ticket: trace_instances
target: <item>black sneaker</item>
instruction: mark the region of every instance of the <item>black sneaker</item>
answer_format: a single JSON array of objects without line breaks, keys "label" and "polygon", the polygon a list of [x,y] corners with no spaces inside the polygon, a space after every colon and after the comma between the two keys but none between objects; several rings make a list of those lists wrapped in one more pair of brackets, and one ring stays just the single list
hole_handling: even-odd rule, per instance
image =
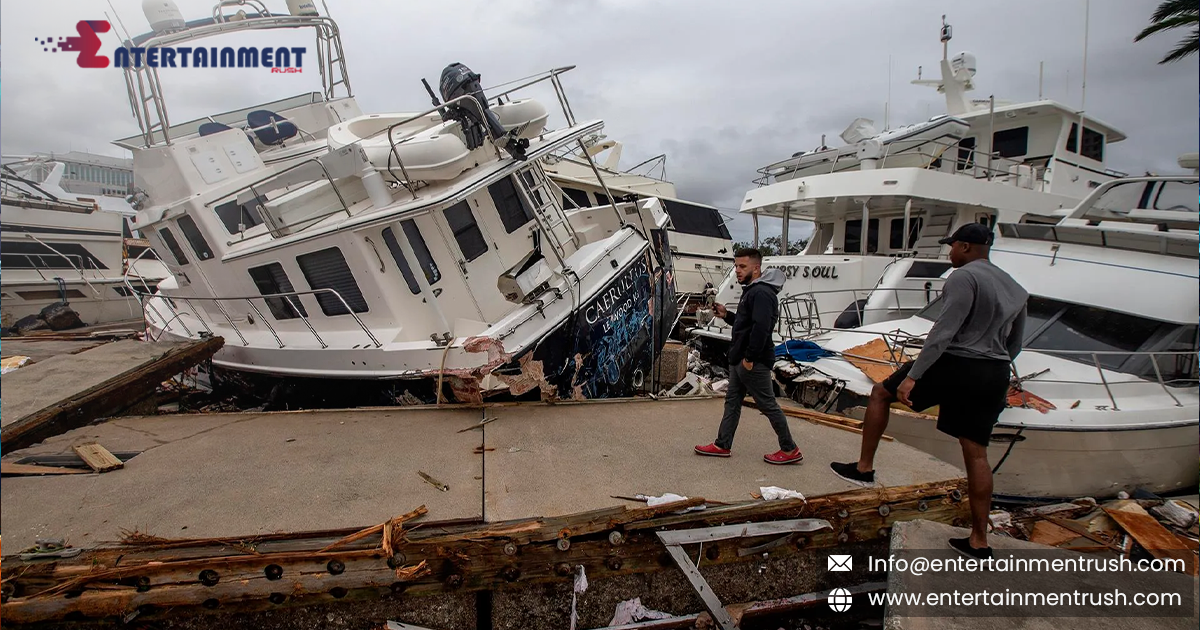
[{"label": "black sneaker", "polygon": [[834,462],[830,464],[831,470],[839,477],[847,481],[863,487],[870,487],[875,485],[875,475],[873,470],[865,473],[858,471],[856,462],[848,463],[840,463]]},{"label": "black sneaker", "polygon": [[949,546],[965,557],[978,560],[992,560],[994,555],[991,546],[980,549],[972,547],[969,538],[953,538],[948,540]]}]

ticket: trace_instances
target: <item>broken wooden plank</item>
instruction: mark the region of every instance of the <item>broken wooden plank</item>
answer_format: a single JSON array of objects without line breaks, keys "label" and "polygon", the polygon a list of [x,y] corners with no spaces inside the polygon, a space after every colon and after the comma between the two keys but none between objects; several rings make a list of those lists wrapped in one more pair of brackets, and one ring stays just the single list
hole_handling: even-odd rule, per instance
[{"label": "broken wooden plank", "polygon": [[1188,574],[1196,575],[1197,564],[1195,555],[1184,549],[1177,538],[1139,505],[1131,501],[1101,506],[1105,512],[1142,547],[1155,558],[1169,558],[1182,560]]},{"label": "broken wooden plank", "polygon": [[1118,552],[1123,552],[1124,550],[1119,543],[1105,539],[1100,533],[1089,531],[1087,527],[1073,521],[1054,516],[1044,516],[1046,520],[1062,528],[1073,532],[1078,535],[1106,546],[1111,549]]},{"label": "broken wooden plank", "polygon": [[418,471],[418,474],[424,481],[440,491],[445,492],[449,492],[449,486],[439,481],[423,471]]},{"label": "broken wooden plank", "polygon": [[[319,552],[326,552],[372,535],[382,532],[390,526],[393,528],[406,522],[412,520],[428,513],[426,506],[422,505],[410,512],[393,518],[386,522],[366,528],[343,538],[319,550]],[[390,543],[385,536],[383,544],[390,546]]]},{"label": "broken wooden plank", "polygon": [[[98,418],[115,415],[135,405],[154,392],[159,383],[210,358],[223,346],[224,340],[218,336],[173,346],[156,356],[133,366],[97,366],[97,369],[126,369],[95,385],[78,392],[64,392],[61,399],[5,425],[0,432],[0,452],[5,453],[32,445],[48,438],[88,424]],[[5,390],[15,387],[37,387],[39,383],[26,380],[39,378],[36,367],[49,365],[53,359],[12,373],[5,377]],[[97,348],[88,352],[96,352],[116,344],[146,343],[125,340]],[[90,353],[74,355],[71,360],[81,360]]]},{"label": "broken wooden plank", "polygon": [[102,446],[94,441],[72,446],[72,450],[93,470],[98,473],[102,473],[118,469],[123,468],[123,462]]},{"label": "broken wooden plank", "polygon": [[[786,405],[781,405],[782,410],[786,416],[803,419],[816,424],[853,432],[861,435],[863,422],[854,418],[820,412],[813,410],[794,407]],[[743,405],[752,408],[759,409],[752,399],[743,399]],[[894,441],[893,437],[883,434],[882,441]]]},{"label": "broken wooden plank", "polygon": [[1065,528],[1055,523],[1048,521],[1039,521],[1034,524],[1033,529],[1029,537],[1029,541],[1050,546],[1057,547],[1065,543],[1081,537],[1078,533]]},{"label": "broken wooden plank", "polygon": [[21,464],[13,462],[0,462],[0,474],[7,476],[36,475],[86,474],[91,471],[77,468],[69,468],[37,465],[33,464]]}]

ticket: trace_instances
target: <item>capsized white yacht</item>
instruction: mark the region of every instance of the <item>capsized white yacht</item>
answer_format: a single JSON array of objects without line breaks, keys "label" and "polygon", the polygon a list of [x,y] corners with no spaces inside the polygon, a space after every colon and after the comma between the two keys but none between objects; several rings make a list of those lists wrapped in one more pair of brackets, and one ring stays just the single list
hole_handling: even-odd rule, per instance
[{"label": "capsized white yacht", "polygon": [[64,171],[63,163],[37,158],[9,161],[0,167],[0,203],[4,209],[0,223],[0,265],[4,270],[0,300],[0,322],[7,329],[21,319],[41,312],[47,306],[64,303],[77,313],[84,324],[97,324],[141,318],[141,309],[133,288],[151,293],[170,273],[138,235],[130,231],[128,221],[135,211],[120,198],[72,193],[60,186]]},{"label": "capsized white yacht", "polygon": [[[599,131],[602,121],[575,121],[560,79],[567,67],[511,82],[506,90],[484,92],[470,69],[454,63],[441,74],[439,104],[426,112],[363,114],[353,96],[337,23],[306,8],[293,15],[275,15],[250,0],[235,16],[225,2],[214,6],[211,18],[134,38],[130,45],[165,49],[252,30],[260,39],[279,29],[315,33],[322,91],[170,124],[157,70],[129,65],[124,72],[141,133],[116,143],[133,151],[139,226],[174,273],[144,305],[151,338],[222,336],[227,342],[212,361],[220,374],[267,392],[262,382],[287,383],[297,395],[345,395],[337,403],[352,405],[443,400],[475,402],[500,394],[566,399],[621,396],[657,388],[654,359],[674,320],[675,305],[668,233],[669,217],[658,200],[616,201],[566,211],[542,167],[542,158]],[[517,93],[538,83],[549,83],[557,94],[565,127],[550,130],[545,105]]]},{"label": "capsized white yacht", "polygon": [[[876,133],[870,121],[856,119],[842,136],[848,146],[805,154],[760,169],[762,186],[747,192],[740,211],[751,215],[757,235],[759,216],[781,217],[785,244],[793,219],[811,223],[813,233],[804,251],[765,259],[765,266],[783,268],[788,279],[780,293],[781,308],[792,328],[778,330],[778,339],[799,338],[827,327],[845,328],[910,315],[937,297],[949,264],[946,247],[937,241],[967,222],[1057,222],[1061,210],[1072,208],[1093,189],[1120,174],[1106,169],[1107,146],[1126,137],[1111,126],[1049,99],[1013,104],[990,100],[969,100],[966,93],[974,89],[975,57],[967,52],[949,59],[950,26],[942,24],[941,80],[916,80],[945,94],[947,113],[921,125]],[[689,332],[702,342],[707,355],[716,361],[728,345],[729,327],[718,318]],[[731,273],[719,288],[716,301],[735,308],[742,290]],[[1082,123],[1082,143],[1076,141]]]},{"label": "capsized white yacht", "polygon": [[[1126,178],[1105,183],[1056,225],[999,222],[990,258],[1030,292],[1023,350],[1013,363],[1021,392],[1014,389],[993,433],[987,457],[995,469],[995,493],[1004,498],[1106,497],[1140,488],[1162,493],[1196,488],[1200,396],[1197,378],[1200,289],[1197,187],[1200,182],[1195,176]],[[918,352],[921,338],[931,329],[942,302],[936,300],[912,318],[862,326],[854,330],[827,330],[811,339],[822,347],[840,354],[813,362],[787,386],[797,400],[818,408],[843,409],[864,403],[874,382],[859,366],[878,365],[879,377]],[[958,441],[937,431],[935,416],[893,409],[886,433],[949,462],[962,461]]]}]

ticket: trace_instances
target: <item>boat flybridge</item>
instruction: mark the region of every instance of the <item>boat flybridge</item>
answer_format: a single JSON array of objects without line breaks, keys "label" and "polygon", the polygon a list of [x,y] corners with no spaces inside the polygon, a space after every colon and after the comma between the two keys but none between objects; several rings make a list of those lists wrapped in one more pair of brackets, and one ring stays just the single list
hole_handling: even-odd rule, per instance
[{"label": "boat flybridge", "polygon": [[[443,72],[438,105],[424,112],[363,115],[353,97],[336,22],[309,10],[296,15],[273,15],[256,2],[221,2],[210,19],[137,38],[138,46],[164,48],[243,31],[313,30],[323,91],[170,125],[157,71],[127,66],[124,73],[142,134],[116,142],[133,151],[139,225],[175,273],[144,303],[148,330],[153,338],[221,336],[227,341],[212,363],[244,385],[291,379],[297,393],[357,391],[350,404],[455,400],[476,402],[496,393],[566,399],[619,396],[656,388],[653,359],[673,324],[675,307],[666,211],[654,197],[623,203],[608,193],[606,203],[564,210],[560,191],[542,169],[542,158],[599,131],[602,121],[576,121],[559,77],[570,68],[558,68],[484,93],[475,74],[458,63]],[[547,128],[548,112],[540,102],[516,94],[536,84],[553,86],[566,124],[560,129]],[[226,5],[257,7],[232,19]],[[363,387],[382,396],[362,396]]]},{"label": "boat flybridge", "polygon": [[[564,192],[564,207],[608,204],[604,186],[612,193],[622,196],[651,196],[659,199],[671,220],[670,235],[676,290],[687,302],[685,308],[693,312],[702,302],[706,290],[719,285],[732,268],[733,246],[726,218],[716,207],[680,199],[673,183],[665,179],[666,154],[653,157],[627,170],[620,170],[618,166],[623,148],[619,141],[609,140],[597,133],[583,141],[587,151],[593,159],[591,163],[574,146],[544,158],[544,169]],[[592,162],[604,178],[604,185],[599,182]]]},{"label": "boat flybridge", "polygon": [[[1200,277],[1197,266],[1200,218],[1197,191],[1200,180],[1193,176],[1124,178],[1104,183],[1056,225],[998,222],[991,258],[1030,293],[1023,349],[1012,364],[1020,392],[1015,387],[993,433],[988,455],[996,469],[995,494],[1014,497],[1106,497],[1140,488],[1162,493],[1195,488],[1197,438],[1200,398],[1197,377]],[[871,324],[852,330],[825,329],[810,339],[836,355],[817,360],[787,384],[790,395],[811,407],[843,409],[864,404],[874,382],[864,371],[878,370],[876,381],[902,361],[914,358],[939,313],[942,301],[937,300],[909,319]],[[887,434],[949,462],[960,461],[958,441],[937,431],[935,417],[892,409]]]},{"label": "boat flybridge", "polygon": [[[948,57],[950,26],[943,23],[940,39],[943,45],[940,80],[918,80],[913,83],[934,87],[945,95],[947,113],[922,124],[876,133],[869,120],[856,119],[842,135],[848,146],[803,153],[760,169],[760,187],[747,191],[740,210],[752,218],[756,243],[760,217],[782,218],[784,252],[763,262],[765,266],[784,269],[787,279],[780,293],[781,307],[796,328],[778,331],[780,338],[801,338],[806,331],[836,326],[843,328],[910,315],[937,296],[949,265],[947,247],[937,242],[965,223],[1026,222],[1053,223],[1099,185],[1122,174],[1106,169],[1107,145],[1125,138],[1116,128],[1049,99],[1012,104],[988,100],[969,100],[966,93],[974,89],[975,59],[971,52]],[[715,357],[728,344],[729,328],[720,318],[691,331]],[[811,237],[802,251],[793,254],[785,249],[793,219],[811,224]],[[731,273],[720,287],[715,300],[734,308],[742,290]]]},{"label": "boat flybridge", "polygon": [[120,198],[75,194],[61,187],[65,164],[42,158],[30,158],[6,162],[0,169],[0,202],[3,208],[3,223],[0,229],[0,265],[4,270],[0,300],[0,321],[5,329],[53,304],[68,304],[85,324],[99,324],[139,318],[142,311],[133,289],[149,293],[170,273],[144,242],[128,229],[127,219],[133,217],[133,209]]}]

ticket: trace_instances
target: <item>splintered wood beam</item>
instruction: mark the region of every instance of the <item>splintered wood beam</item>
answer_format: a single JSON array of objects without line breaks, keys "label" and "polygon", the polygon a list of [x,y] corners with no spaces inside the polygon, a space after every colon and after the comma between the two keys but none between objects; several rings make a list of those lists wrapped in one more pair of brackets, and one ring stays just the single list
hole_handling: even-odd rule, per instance
[{"label": "splintered wood beam", "polygon": [[[771,550],[772,557],[886,537],[893,522],[918,518],[959,525],[969,518],[964,479],[910,486],[868,489],[791,501],[756,501],[679,514],[672,513],[700,499],[631,511],[620,507],[569,515],[495,523],[424,524],[401,531],[394,525],[390,553],[384,549],[382,524],[375,533],[346,543],[362,529],[274,535],[272,540],[241,539],[256,552],[230,555],[230,539],[185,541],[190,547],[172,549],[152,538],[144,545],[112,545],[51,563],[33,563],[6,557],[0,564],[7,596],[0,612],[9,623],[49,622],[71,616],[118,619],[138,609],[147,622],[167,612],[174,618],[216,606],[223,610],[269,610],[283,603],[305,605],[374,598],[401,592],[410,595],[491,590],[515,583],[533,584],[571,580],[576,566],[584,566],[590,580],[675,569],[656,532],[726,524],[771,522],[786,519],[824,519],[832,529],[795,534],[793,539]],[[764,542],[759,538],[705,542],[703,565],[755,561],[738,550]]]},{"label": "splintered wood beam", "polygon": [[12,462],[2,462],[0,465],[0,475],[8,476],[37,475],[85,474],[90,474],[90,471],[78,468],[70,468],[29,464],[20,464]]},{"label": "splintered wood beam", "polygon": [[94,441],[72,446],[73,451],[95,472],[102,473],[123,468],[123,462],[102,446]]},{"label": "splintered wood beam", "polygon": [[[806,420],[814,424],[835,428],[859,434],[863,432],[862,428],[863,422],[854,418],[833,414],[824,413],[809,409],[804,409],[781,404],[782,411],[787,416]],[[745,398],[742,406],[758,409],[758,407],[751,398]],[[893,436],[881,435],[883,441],[894,441]]]},{"label": "splintered wood beam", "polygon": [[35,444],[55,435],[84,426],[101,417],[110,416],[130,407],[153,393],[161,382],[212,357],[225,343],[222,337],[211,337],[187,345],[173,347],[157,358],[130,369],[86,390],[16,421],[0,430],[0,452],[5,454]]},{"label": "splintered wood beam", "polygon": [[[326,552],[372,535],[384,532],[428,513],[426,506],[422,505],[417,508],[405,514],[394,517],[381,524],[366,528],[343,538],[319,550],[321,552]],[[382,540],[382,544],[386,547],[390,546],[390,539],[385,535]]]}]

